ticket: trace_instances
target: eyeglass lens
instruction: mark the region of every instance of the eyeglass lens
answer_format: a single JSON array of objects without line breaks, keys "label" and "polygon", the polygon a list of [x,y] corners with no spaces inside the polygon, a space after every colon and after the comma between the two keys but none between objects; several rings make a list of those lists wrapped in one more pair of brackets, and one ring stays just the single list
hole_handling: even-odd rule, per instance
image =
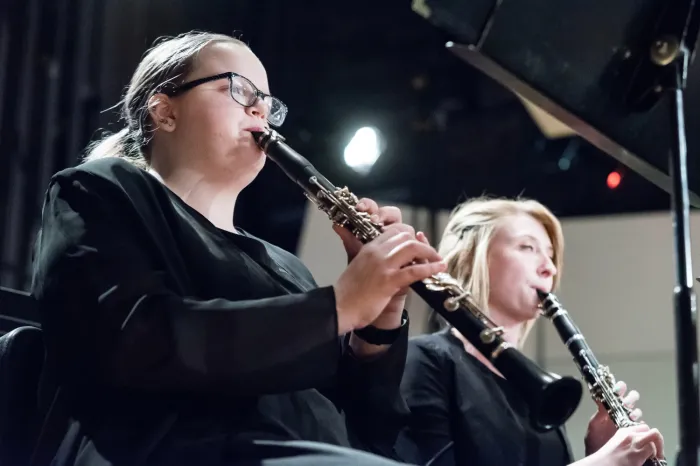
[{"label": "eyeglass lens", "polygon": [[[258,90],[247,78],[240,76],[233,76],[231,79],[231,94],[233,99],[240,104],[248,107],[255,104],[258,96]],[[275,126],[281,125],[286,116],[287,110],[286,106],[278,99],[268,95],[261,99],[267,107],[268,113],[268,121]]]}]

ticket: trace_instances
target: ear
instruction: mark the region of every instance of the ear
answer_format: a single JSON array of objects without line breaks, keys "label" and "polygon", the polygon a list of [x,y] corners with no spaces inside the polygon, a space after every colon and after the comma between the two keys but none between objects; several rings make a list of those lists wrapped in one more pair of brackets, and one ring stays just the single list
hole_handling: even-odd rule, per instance
[{"label": "ear", "polygon": [[160,129],[164,131],[171,132],[175,130],[176,122],[174,103],[170,97],[162,93],[158,93],[150,97],[147,104],[148,111],[152,121],[154,129]]}]

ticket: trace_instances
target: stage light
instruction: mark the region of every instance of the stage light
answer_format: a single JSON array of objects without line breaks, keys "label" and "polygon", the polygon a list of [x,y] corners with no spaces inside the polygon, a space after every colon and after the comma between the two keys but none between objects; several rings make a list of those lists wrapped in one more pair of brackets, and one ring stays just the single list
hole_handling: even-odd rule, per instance
[{"label": "stage light", "polygon": [[344,160],[347,165],[355,171],[364,175],[369,172],[383,151],[383,142],[381,134],[376,128],[370,127],[363,127],[358,129],[344,150]]},{"label": "stage light", "polygon": [[607,178],[607,185],[610,189],[614,189],[618,187],[621,181],[621,175],[618,171],[614,171],[610,173],[609,174]]}]

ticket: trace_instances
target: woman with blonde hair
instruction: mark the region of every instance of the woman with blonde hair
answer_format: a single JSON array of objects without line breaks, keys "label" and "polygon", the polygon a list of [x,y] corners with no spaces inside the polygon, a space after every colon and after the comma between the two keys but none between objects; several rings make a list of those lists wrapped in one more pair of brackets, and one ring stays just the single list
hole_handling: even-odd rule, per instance
[{"label": "woman with blonde hair", "polygon": [[[454,328],[446,324],[440,332],[411,338],[401,389],[412,412],[410,424],[394,448],[401,460],[423,464],[431,460],[433,465],[564,466],[574,462],[563,428],[541,434],[528,423],[528,407],[515,388],[516,381],[509,381]],[[439,253],[447,263],[448,271],[470,292],[475,303],[498,325],[505,329],[504,339],[517,347],[522,347],[539,313],[536,289],[553,291],[560,282],[563,259],[564,241],[560,221],[538,201],[523,199],[499,199],[480,197],[463,203],[452,212],[438,248]],[[575,465],[642,465],[648,457],[662,454],[663,440],[659,432],[645,425],[617,430],[601,406],[591,419],[585,441],[586,457]],[[623,400],[632,408],[640,396],[636,391],[630,391]],[[625,396],[626,387],[621,381],[616,389]],[[641,410],[633,409],[632,417],[641,418]]]}]

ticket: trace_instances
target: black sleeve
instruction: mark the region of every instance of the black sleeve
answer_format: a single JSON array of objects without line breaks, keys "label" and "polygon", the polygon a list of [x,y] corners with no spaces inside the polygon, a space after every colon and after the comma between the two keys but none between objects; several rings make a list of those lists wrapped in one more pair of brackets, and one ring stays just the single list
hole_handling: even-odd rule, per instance
[{"label": "black sleeve", "polygon": [[341,354],[338,338],[334,294],[331,287],[319,288],[309,292],[251,301],[232,301],[223,299],[201,300],[174,292],[166,272],[154,263],[148,232],[135,227],[140,223],[124,218],[123,199],[117,197],[108,181],[87,173],[77,176],[57,176],[52,179],[44,205],[32,287],[44,314],[51,314],[46,330],[64,332],[63,339],[78,347],[78,358],[87,359],[97,381],[111,387],[168,392],[226,393],[232,395],[253,395],[285,392],[313,387],[336,377]]},{"label": "black sleeve", "polygon": [[565,450],[566,460],[567,465],[572,463],[575,461],[568,436],[568,434],[565,424],[559,427],[562,442]]},{"label": "black sleeve", "polygon": [[394,443],[401,429],[407,425],[409,410],[400,392],[400,386],[405,366],[409,326],[406,312],[404,311],[405,322],[397,339],[386,352],[369,359],[355,357],[348,345],[341,362],[340,397],[345,414],[349,433],[354,447],[391,457]]},{"label": "black sleeve", "polygon": [[439,459],[435,463],[441,465],[455,465],[454,448],[449,447],[452,440],[451,421],[451,409],[453,370],[447,357],[434,347],[413,341],[409,342],[406,365],[401,388],[411,413],[410,426],[402,432],[396,444],[397,453],[402,460],[420,464],[425,464],[439,454]]}]

